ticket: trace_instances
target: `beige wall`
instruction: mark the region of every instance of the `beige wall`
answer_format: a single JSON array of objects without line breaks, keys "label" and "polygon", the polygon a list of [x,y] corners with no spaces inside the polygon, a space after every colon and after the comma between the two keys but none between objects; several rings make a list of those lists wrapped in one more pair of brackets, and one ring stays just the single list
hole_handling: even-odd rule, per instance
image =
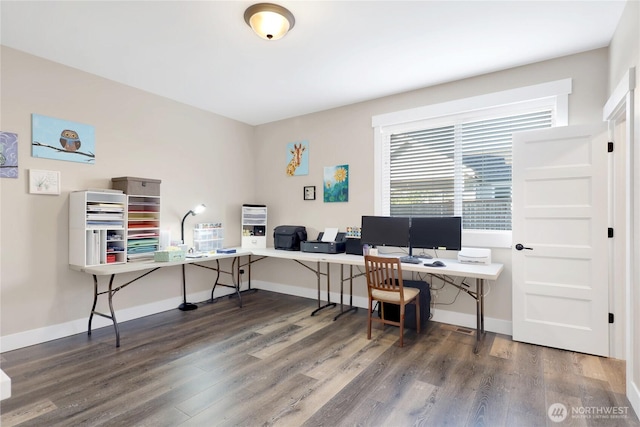
[{"label": "beige wall", "polygon": [[[161,219],[164,228],[171,228],[174,240],[180,237],[179,223],[183,215],[199,202],[209,206],[204,214],[186,220],[187,240],[191,239],[190,229],[197,222],[222,221],[228,231],[225,244],[239,245],[240,204],[252,199],[254,192],[254,154],[252,148],[253,130],[250,126],[14,50],[1,47],[1,130],[19,134],[19,179],[0,179],[0,255],[1,305],[0,330],[3,337],[21,332],[35,330],[81,319],[86,324],[92,300],[91,276],[70,270],[68,266],[68,195],[70,191],[92,188],[110,188],[110,177],[129,176],[161,179],[162,210]],[[96,163],[92,165],[31,157],[31,113],[95,125],[96,143]],[[154,273],[151,279],[136,284],[119,293],[115,299],[118,310],[174,298],[178,304],[181,294],[180,269],[174,268]],[[60,196],[32,195],[28,193],[28,169],[61,171],[62,192]],[[189,292],[210,290],[209,282],[194,280],[204,273],[190,270]]]},{"label": "beige wall", "polygon": [[[259,126],[255,128],[25,54],[2,47],[2,130],[20,134],[20,179],[1,179],[1,332],[4,336],[65,325],[83,332],[92,296],[90,276],[67,269],[68,191],[108,186],[111,176],[138,176],[162,179],[162,222],[178,238],[180,217],[196,203],[204,202],[209,208],[202,217],[188,219],[192,223],[199,221],[224,221],[227,246],[239,244],[241,203],[265,203],[268,207],[268,232],[270,244],[273,227],[284,224],[305,224],[311,237],[326,227],[359,225],[361,215],[373,213],[373,133],[370,119],[375,115],[565,78],[573,78],[573,93],[570,97],[570,125],[600,121],[607,90],[607,48],[522,67]],[[96,126],[97,160],[93,166],[30,157],[30,113],[36,113],[91,124]],[[181,299],[179,269],[166,269],[116,295],[116,305],[119,310],[130,308],[129,317],[148,312],[148,304]],[[252,273],[258,284],[284,284],[315,295],[316,276],[293,262],[266,259],[256,264]],[[508,323],[511,319],[511,250],[494,248],[493,259],[507,267],[499,281],[492,285],[486,307],[489,329],[493,318]],[[350,190],[348,203],[322,203],[322,173],[324,165],[349,164]],[[62,196],[28,195],[26,175],[30,168],[62,171]],[[286,144],[307,139],[310,145],[308,176],[286,177]],[[442,313],[474,313],[473,301],[465,295],[458,297],[448,286],[438,293],[438,303],[456,302],[435,308]],[[204,272],[189,270],[189,292],[195,294],[210,289]],[[319,197],[314,201],[303,201],[302,192],[305,185],[316,185]],[[333,290],[337,291],[339,268],[334,268],[332,276]],[[365,296],[364,283],[357,280],[355,294]]]},{"label": "beige wall", "polygon": [[638,67],[638,62],[640,55],[640,27],[639,23],[640,17],[640,2],[636,1],[628,1],[611,43],[609,51],[609,66],[608,93],[610,93],[618,84],[625,73],[632,67]]},{"label": "beige wall", "polygon": [[[256,127],[255,142],[256,167],[255,182],[257,199],[269,206],[269,228],[278,225],[298,223],[307,227],[313,237],[326,227],[336,226],[343,230],[348,226],[359,225],[361,215],[373,214],[373,130],[371,124],[372,116],[437,103],[566,78],[573,78],[573,93],[569,96],[570,125],[602,122],[602,108],[607,98],[607,48],[588,52],[419,90],[263,125]],[[490,295],[486,301],[486,317],[511,322],[511,249],[493,249],[493,261],[505,263],[505,271],[498,281],[491,285]],[[295,286],[315,288],[315,276],[296,265],[290,265],[283,261],[269,260],[256,264],[254,276],[270,283],[283,283]],[[350,175],[349,203],[322,203],[322,177],[323,167],[348,163]],[[286,177],[285,172],[287,143],[302,140],[309,140],[309,176]],[[461,295],[456,299],[456,290],[449,286],[438,292],[438,303],[456,302],[452,305],[437,306],[436,311],[445,310],[471,314],[475,313],[474,301],[466,295]],[[305,185],[315,185],[319,191],[317,201],[304,201],[301,195]],[[365,297],[366,290],[362,279],[358,279],[355,293]],[[334,269],[333,289],[338,290],[339,268]]]}]

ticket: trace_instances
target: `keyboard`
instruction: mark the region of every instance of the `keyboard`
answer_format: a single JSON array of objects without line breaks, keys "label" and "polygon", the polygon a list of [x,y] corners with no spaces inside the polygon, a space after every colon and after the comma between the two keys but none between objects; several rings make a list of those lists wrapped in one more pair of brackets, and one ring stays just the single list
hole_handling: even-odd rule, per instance
[{"label": "keyboard", "polygon": [[407,256],[402,256],[404,257],[400,257],[400,259],[401,263],[418,264],[422,264],[423,261],[420,258]]}]

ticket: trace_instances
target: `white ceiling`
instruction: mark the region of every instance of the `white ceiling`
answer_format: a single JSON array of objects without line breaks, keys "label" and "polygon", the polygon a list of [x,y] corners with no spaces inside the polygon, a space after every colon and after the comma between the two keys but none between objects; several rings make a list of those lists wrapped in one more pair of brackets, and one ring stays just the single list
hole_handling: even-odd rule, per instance
[{"label": "white ceiling", "polygon": [[624,1],[292,1],[277,2],[294,13],[296,24],[289,34],[277,41],[266,41],[256,36],[243,20],[243,13],[252,1],[4,1],[0,2],[1,44],[252,125],[261,124],[557,57],[608,46],[625,5]]}]

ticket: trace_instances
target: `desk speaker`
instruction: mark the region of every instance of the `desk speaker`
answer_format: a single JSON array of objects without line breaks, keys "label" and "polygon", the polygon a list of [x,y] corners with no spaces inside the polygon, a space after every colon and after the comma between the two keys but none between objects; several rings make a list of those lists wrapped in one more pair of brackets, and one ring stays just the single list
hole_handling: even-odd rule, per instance
[{"label": "desk speaker", "polygon": [[363,251],[361,239],[355,238],[347,238],[346,241],[346,252],[347,254],[358,255],[363,255]]}]

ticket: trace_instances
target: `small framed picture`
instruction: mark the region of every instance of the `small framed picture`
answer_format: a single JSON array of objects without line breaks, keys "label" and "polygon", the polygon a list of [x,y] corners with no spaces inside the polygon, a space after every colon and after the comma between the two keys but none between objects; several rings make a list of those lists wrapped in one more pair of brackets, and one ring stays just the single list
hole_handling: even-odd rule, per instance
[{"label": "small framed picture", "polygon": [[33,194],[60,195],[60,171],[51,171],[31,169],[29,175],[29,192]]},{"label": "small framed picture", "polygon": [[315,200],[316,198],[316,187],[314,186],[305,186],[304,188],[304,192],[303,196],[304,200]]}]

